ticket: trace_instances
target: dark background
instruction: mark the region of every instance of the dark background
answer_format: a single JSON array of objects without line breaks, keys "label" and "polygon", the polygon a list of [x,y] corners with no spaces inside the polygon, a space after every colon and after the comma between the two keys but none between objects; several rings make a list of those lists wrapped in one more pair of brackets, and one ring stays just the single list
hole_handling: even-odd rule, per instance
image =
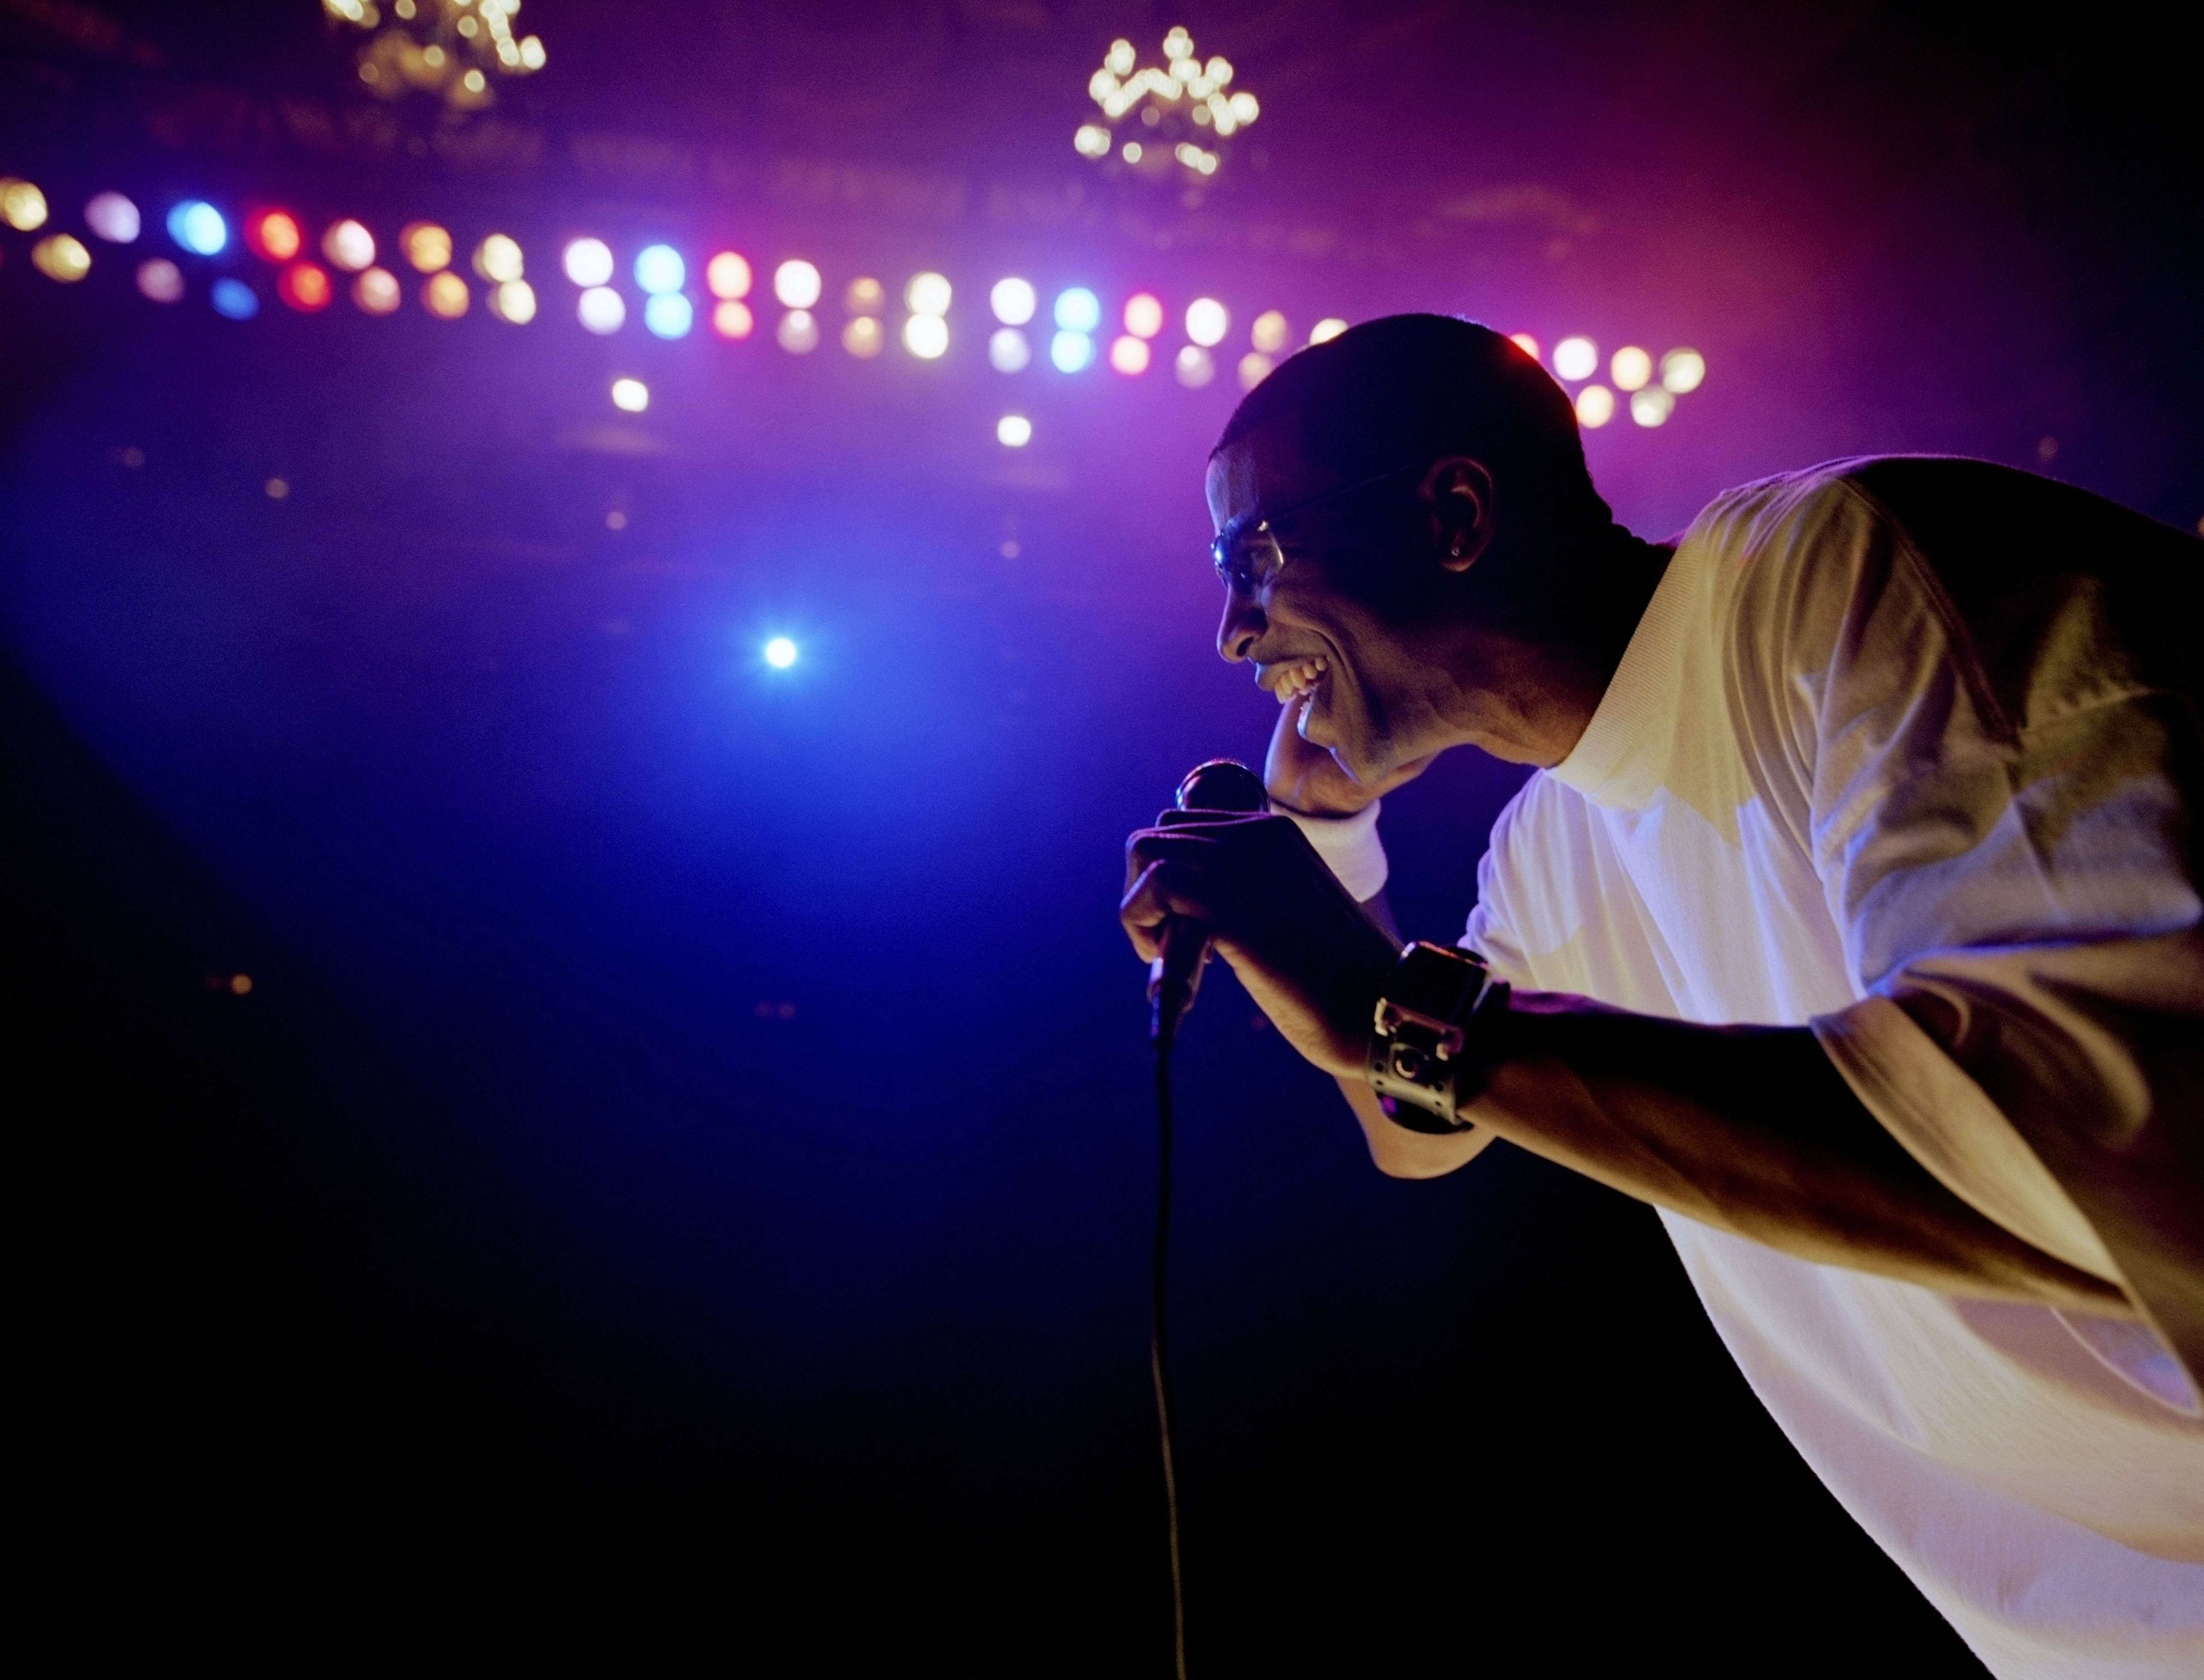
[{"label": "dark background", "polygon": [[[261,1659],[454,1649],[840,1671],[901,1658],[962,1672],[1163,1673],[1169,1629],[1143,1315],[1153,1155],[1138,971],[1114,923],[1120,842],[1196,758],[1260,751],[1269,703],[1213,658],[1199,471],[1234,389],[991,372],[978,354],[992,276],[1227,299],[1236,318],[1455,309],[1508,330],[1701,348],[1711,373],[1666,428],[1590,433],[1593,470],[1626,524],[1664,535],[1721,487],[1846,452],[1953,449],[2054,472],[2189,529],[2204,515],[2193,40],[1867,6],[907,4],[760,7],[527,1],[551,66],[465,124],[364,100],[316,6],[0,3],[0,170],[39,181],[62,226],[110,186],[157,215],[179,195],[520,236],[546,309],[534,325],[287,313],[241,252],[195,268],[186,304],[147,305],[109,246],[81,286],[54,287],[0,231],[0,630],[5,637],[9,1066],[18,1167],[17,1495],[38,1604],[85,1653],[134,1647]],[[1977,1672],[1957,1641],[1812,1480],[1728,1364],[1650,1214],[1500,1145],[1455,1179],[1403,1185],[1375,1175],[1330,1084],[1297,1063],[1218,971],[1184,1047],[1176,1336],[1193,1659],[1199,1672],[1594,1672],[1660,1659],[1706,1672]],[[829,282],[933,266],[958,285],[941,364],[732,345],[581,335],[553,253],[580,231],[817,259]],[[1114,33],[1154,45],[1170,22],[1233,59],[1265,110],[1197,202],[1093,169],[1069,151],[1085,80]],[[1518,774],[1463,752],[1387,802],[1395,908],[1415,932],[1459,929],[1485,828]],[[212,272],[253,277],[269,306],[242,324],[204,307]],[[649,413],[623,420],[603,397],[615,372],[650,381]],[[991,436],[1011,401],[1038,428],[1019,457]],[[757,659],[773,633],[803,645],[786,674]]]}]

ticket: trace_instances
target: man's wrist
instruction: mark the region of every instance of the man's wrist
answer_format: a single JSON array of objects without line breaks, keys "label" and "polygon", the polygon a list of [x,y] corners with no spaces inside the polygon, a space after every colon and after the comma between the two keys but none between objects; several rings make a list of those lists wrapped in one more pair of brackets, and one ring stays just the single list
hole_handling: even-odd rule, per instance
[{"label": "man's wrist", "polygon": [[1497,1023],[1506,1013],[1509,988],[1492,978],[1482,960],[1464,953],[1419,941],[1407,945],[1389,974],[1374,1006],[1364,1075],[1396,1123],[1411,1131],[1449,1134],[1471,1129],[1460,1113],[1481,1094],[1497,1060]]}]

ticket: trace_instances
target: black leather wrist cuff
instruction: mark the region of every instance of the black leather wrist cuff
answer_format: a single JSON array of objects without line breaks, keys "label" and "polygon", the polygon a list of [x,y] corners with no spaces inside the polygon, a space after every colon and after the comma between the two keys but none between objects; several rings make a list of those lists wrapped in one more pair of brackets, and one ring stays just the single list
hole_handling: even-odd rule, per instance
[{"label": "black leather wrist cuff", "polygon": [[1471,1129],[1458,1112],[1481,1095],[1492,1071],[1495,1017],[1506,1012],[1508,985],[1492,979],[1482,961],[1466,953],[1421,941],[1407,946],[1378,1004],[1365,1074],[1379,1097],[1390,1099],[1389,1112],[1396,1125],[1426,1134],[1448,1135]]}]

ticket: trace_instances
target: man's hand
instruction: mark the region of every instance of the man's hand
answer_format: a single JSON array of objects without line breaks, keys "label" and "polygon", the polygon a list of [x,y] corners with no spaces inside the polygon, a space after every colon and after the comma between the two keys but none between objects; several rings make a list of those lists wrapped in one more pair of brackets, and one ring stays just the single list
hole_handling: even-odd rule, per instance
[{"label": "man's hand", "polygon": [[1355,815],[1384,793],[1419,776],[1437,757],[1435,753],[1400,766],[1375,786],[1366,786],[1348,775],[1328,750],[1306,742],[1297,731],[1300,706],[1290,703],[1281,709],[1266,757],[1264,778],[1269,796],[1278,804],[1312,816],[1336,817]]},{"label": "man's hand", "polygon": [[1128,842],[1127,883],[1120,918],[1141,959],[1154,959],[1162,925],[1172,915],[1200,921],[1265,1014],[1306,1059],[1336,1076],[1360,1078],[1375,1005],[1399,952],[1394,942],[1346,892],[1292,822],[1282,816],[1167,811],[1152,828],[1136,831]]}]

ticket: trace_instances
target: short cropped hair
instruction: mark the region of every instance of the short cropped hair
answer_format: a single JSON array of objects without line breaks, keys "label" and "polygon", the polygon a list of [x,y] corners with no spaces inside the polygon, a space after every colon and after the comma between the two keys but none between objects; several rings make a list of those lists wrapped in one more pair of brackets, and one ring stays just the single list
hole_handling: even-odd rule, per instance
[{"label": "short cropped hair", "polygon": [[1351,482],[1457,454],[1476,458],[1492,470],[1502,503],[1527,513],[1545,535],[1561,538],[1608,524],[1610,513],[1591,484],[1572,401],[1535,359],[1507,337],[1478,324],[1436,314],[1404,314],[1371,320],[1292,356],[1247,395],[1235,411],[1216,448],[1219,453],[1256,428],[1288,418],[1297,419],[1303,458]]}]

